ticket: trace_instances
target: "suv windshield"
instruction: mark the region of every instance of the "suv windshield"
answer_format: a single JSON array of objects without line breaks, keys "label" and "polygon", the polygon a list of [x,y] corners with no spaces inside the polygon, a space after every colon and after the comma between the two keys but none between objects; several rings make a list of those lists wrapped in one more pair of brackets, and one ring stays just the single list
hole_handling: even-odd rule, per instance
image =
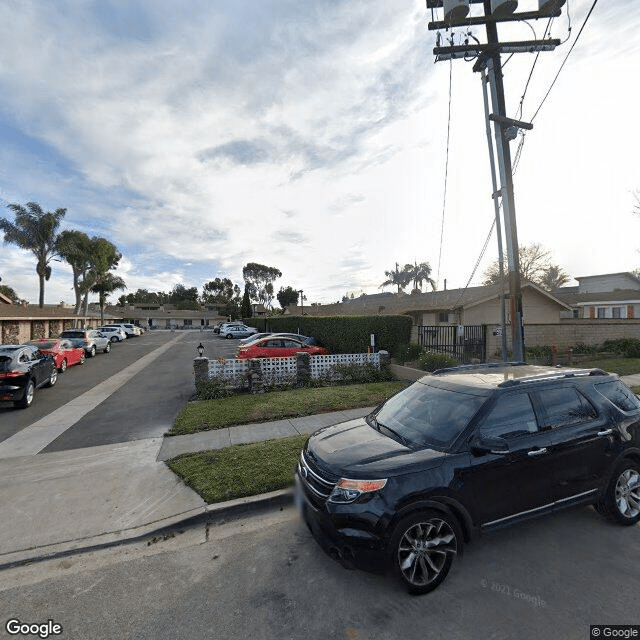
[{"label": "suv windshield", "polygon": [[439,449],[447,449],[466,427],[470,420],[487,398],[433,387],[420,383],[415,384],[389,399],[380,409],[375,416],[377,422],[395,432],[405,440],[418,446],[428,446]]},{"label": "suv windshield", "polygon": [[60,337],[69,338],[84,338],[84,331],[63,331],[60,335]]}]

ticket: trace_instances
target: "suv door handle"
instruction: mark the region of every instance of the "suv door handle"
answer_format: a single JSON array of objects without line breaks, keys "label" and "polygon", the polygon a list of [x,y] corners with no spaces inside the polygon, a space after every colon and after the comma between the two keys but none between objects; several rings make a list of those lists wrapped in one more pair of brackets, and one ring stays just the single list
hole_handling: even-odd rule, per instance
[{"label": "suv door handle", "polygon": [[542,448],[540,449],[532,450],[528,452],[528,457],[533,457],[541,455],[547,453],[547,449],[546,448]]},{"label": "suv door handle", "polygon": [[613,433],[613,429],[609,428],[609,429],[602,431],[597,432],[597,435],[600,436],[605,436],[609,435]]}]

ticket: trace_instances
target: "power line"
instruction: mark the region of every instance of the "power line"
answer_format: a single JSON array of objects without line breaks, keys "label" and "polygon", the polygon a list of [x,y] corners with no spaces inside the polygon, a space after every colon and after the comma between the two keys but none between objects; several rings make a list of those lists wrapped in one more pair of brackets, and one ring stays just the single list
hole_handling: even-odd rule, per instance
[{"label": "power line", "polygon": [[531,123],[535,119],[550,93],[562,70],[570,55],[578,41],[582,32],[586,25],[588,20],[596,5],[599,0],[594,0],[594,1],[576,37],[562,63],[555,77],[540,104],[531,119]]},{"label": "power line", "polygon": [[452,60],[450,60],[449,85],[448,112],[447,134],[446,147],[445,171],[444,180],[443,199],[441,225],[440,244],[439,249],[438,266],[436,282],[439,283],[440,277],[441,260],[443,243],[443,239],[445,216],[448,175],[449,152],[450,134],[451,114],[452,92]]}]

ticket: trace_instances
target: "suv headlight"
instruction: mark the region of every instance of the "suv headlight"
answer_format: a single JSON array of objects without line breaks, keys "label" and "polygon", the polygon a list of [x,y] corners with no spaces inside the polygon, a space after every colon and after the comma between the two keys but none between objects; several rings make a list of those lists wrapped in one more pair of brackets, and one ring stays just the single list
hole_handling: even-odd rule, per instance
[{"label": "suv headlight", "polygon": [[386,485],[387,479],[367,480],[355,480],[342,478],[338,481],[328,499],[330,502],[339,503],[349,503],[354,502],[357,498],[363,494],[377,491],[381,489]]}]

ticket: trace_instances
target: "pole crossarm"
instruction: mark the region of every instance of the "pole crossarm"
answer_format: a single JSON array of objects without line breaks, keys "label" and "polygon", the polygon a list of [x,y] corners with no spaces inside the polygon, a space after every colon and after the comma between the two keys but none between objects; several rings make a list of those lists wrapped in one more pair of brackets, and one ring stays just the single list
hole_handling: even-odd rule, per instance
[{"label": "pole crossarm", "polygon": [[474,16],[468,17],[455,21],[454,20],[448,21],[445,20],[428,22],[428,30],[439,30],[457,27],[462,27],[482,25],[489,23],[509,22],[514,21],[535,20],[543,18],[559,17],[562,13],[559,8],[551,11],[534,11],[522,12],[504,15],[498,15],[490,14],[487,16]]},{"label": "pole crossarm", "polygon": [[489,120],[496,122],[504,126],[514,126],[521,129],[530,130],[533,128],[533,124],[522,121],[517,120],[504,116],[493,114],[488,115]]},{"label": "pole crossarm", "polygon": [[471,43],[463,45],[458,45],[442,47],[434,47],[433,53],[436,57],[436,62],[456,58],[462,58],[466,56],[482,55],[498,53],[516,53],[542,51],[551,51],[561,44],[560,39],[549,39],[545,40],[516,41],[512,42],[480,44]]}]

